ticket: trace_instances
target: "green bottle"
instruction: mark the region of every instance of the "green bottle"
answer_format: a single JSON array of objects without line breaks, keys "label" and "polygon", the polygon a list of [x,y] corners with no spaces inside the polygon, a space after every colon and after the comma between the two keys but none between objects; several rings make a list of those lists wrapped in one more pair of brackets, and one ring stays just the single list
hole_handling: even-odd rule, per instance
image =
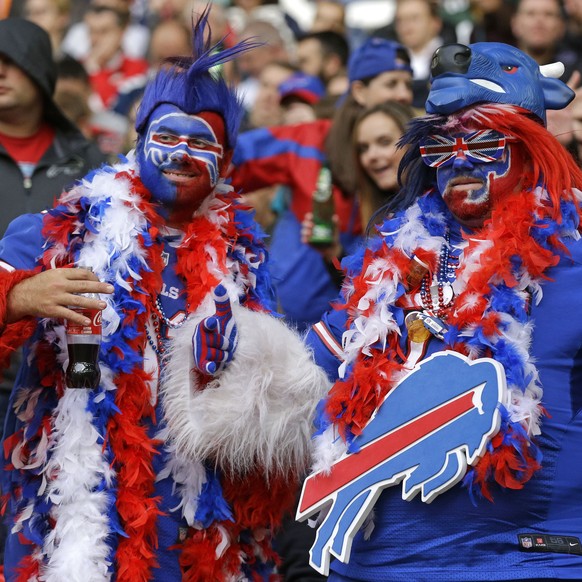
[{"label": "green bottle", "polygon": [[335,212],[334,205],[332,182],[331,171],[327,165],[323,165],[320,169],[315,189],[312,198],[313,230],[309,240],[310,244],[324,246],[333,244],[334,239],[334,232],[335,226],[333,222],[333,217]]}]

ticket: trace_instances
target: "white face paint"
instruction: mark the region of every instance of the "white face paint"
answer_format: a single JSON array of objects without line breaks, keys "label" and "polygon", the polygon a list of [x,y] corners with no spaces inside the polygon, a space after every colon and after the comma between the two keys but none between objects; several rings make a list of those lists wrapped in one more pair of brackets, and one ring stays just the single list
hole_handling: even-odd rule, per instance
[{"label": "white face paint", "polygon": [[[223,147],[218,141],[213,128],[205,119],[196,115],[188,115],[179,110],[155,118],[150,125],[144,147],[145,149],[146,159],[163,170],[168,167],[176,166],[191,165],[197,160],[206,166],[211,185],[215,186],[218,180],[218,168],[223,156]],[[168,105],[159,108],[175,107]]]},{"label": "white face paint", "polygon": [[186,210],[191,214],[210,193],[216,185],[220,177],[224,155],[224,123],[220,115],[210,112],[202,112],[196,115],[187,114],[174,105],[162,104],[154,110],[144,139],[137,152],[141,178],[152,194],[152,198],[161,204],[170,214],[175,211],[181,212]]}]

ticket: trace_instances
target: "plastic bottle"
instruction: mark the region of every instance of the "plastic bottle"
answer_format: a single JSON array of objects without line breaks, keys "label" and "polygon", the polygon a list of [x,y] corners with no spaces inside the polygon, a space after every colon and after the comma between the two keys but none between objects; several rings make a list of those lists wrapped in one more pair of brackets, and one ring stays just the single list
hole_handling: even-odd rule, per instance
[{"label": "plastic bottle", "polygon": [[[102,333],[102,311],[98,309],[89,309],[74,306],[69,308],[90,319],[90,324],[85,326],[67,321],[65,322],[69,359],[65,375],[66,387],[71,388],[78,388],[93,389],[99,386],[101,374],[98,362]],[[95,299],[99,299],[99,295],[86,293],[81,295]]]},{"label": "plastic bottle", "polygon": [[323,246],[332,244],[334,240],[334,234],[335,226],[333,221],[333,217],[335,212],[333,195],[331,171],[325,164],[320,170],[317,181],[316,188],[313,193],[312,207],[313,221],[313,227],[311,236],[309,240],[310,244]]}]

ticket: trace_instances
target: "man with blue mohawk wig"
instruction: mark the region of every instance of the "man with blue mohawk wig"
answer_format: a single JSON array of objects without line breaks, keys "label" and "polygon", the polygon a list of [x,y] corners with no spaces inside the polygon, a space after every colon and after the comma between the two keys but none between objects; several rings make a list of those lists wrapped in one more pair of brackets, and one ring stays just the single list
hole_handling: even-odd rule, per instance
[{"label": "man with blue mohawk wig", "polygon": [[320,517],[310,563],[332,581],[433,582],[582,580],[582,414],[582,318],[582,242],[580,234],[582,171],[545,126],[546,109],[563,109],[575,95],[559,78],[564,70],[560,63],[542,66],[513,46],[496,43],[440,46],[432,58],[432,86],[426,105],[427,115],[413,120],[401,141],[406,150],[400,169],[402,188],[394,204],[375,218],[380,225],[363,249],[341,263],[347,273],[339,304],[322,318],[308,338],[317,359],[336,383],[318,409],[315,472],[305,480],[298,508],[299,519]]},{"label": "man with blue mohawk wig", "polygon": [[[294,503],[298,476],[305,474],[314,405],[330,386],[325,373],[315,366],[299,338],[270,313],[271,291],[262,236],[246,207],[224,180],[236,139],[242,108],[234,92],[215,72],[215,67],[254,45],[244,42],[220,53],[206,41],[208,10],[193,25],[193,58],[171,59],[147,87],[137,116],[137,149],[116,165],[98,168],[61,196],[53,209],[41,215],[25,215],[13,221],[0,245],[0,340],[3,358],[24,341],[27,356],[13,392],[5,433],[2,484],[11,533],[6,549],[5,576],[10,582],[30,580],[134,582],[268,580],[278,559],[271,547],[271,533]],[[67,385],[67,323],[78,331],[103,333],[99,354],[100,383],[93,389]],[[98,300],[83,294],[101,294]]]}]

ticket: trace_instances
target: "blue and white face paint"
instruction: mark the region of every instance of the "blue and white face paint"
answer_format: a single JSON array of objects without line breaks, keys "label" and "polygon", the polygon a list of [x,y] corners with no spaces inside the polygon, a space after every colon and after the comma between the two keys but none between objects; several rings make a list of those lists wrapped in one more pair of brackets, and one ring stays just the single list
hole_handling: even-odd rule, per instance
[{"label": "blue and white face paint", "polygon": [[161,214],[172,224],[188,222],[192,215],[206,197],[212,192],[223,172],[225,154],[224,149],[225,133],[224,122],[219,114],[212,112],[202,112],[191,116],[172,104],[162,104],[154,109],[145,135],[139,141],[136,152],[142,181],[152,194],[152,200],[161,204]]}]

